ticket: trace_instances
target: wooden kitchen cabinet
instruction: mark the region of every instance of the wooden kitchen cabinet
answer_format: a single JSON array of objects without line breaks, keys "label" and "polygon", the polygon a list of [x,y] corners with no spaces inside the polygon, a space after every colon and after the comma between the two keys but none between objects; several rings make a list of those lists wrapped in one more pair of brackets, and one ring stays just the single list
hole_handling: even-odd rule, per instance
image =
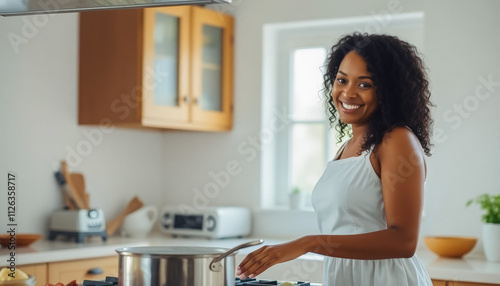
[{"label": "wooden kitchen cabinet", "polygon": [[[104,280],[106,276],[118,277],[119,260],[117,255],[109,257],[86,259],[67,261],[48,263],[48,275],[47,282],[55,284],[56,283],[61,282],[66,284],[75,279],[79,283],[83,282],[83,280]],[[101,272],[101,274],[92,274],[93,270],[95,272]]]},{"label": "wooden kitchen cabinet", "polygon": [[[491,284],[487,283],[488,284],[482,283],[465,282],[459,281],[448,281],[447,284],[447,286],[496,286],[500,285],[500,284]],[[500,283],[500,281],[498,282]]]},{"label": "wooden kitchen cabinet", "polygon": [[500,284],[475,283],[471,282],[455,281],[434,280],[433,280],[432,279],[433,286],[496,286],[500,285]]},{"label": "wooden kitchen cabinet", "polygon": [[47,282],[47,264],[45,263],[41,263],[39,264],[34,264],[17,266],[18,269],[20,269],[26,273],[35,277],[36,281],[36,286],[44,286]]},{"label": "wooden kitchen cabinet", "polygon": [[223,131],[232,129],[233,110],[233,17],[222,13],[196,6],[172,6],[142,9],[132,9],[80,12],[79,75],[79,124],[84,125],[112,124],[116,126],[212,131]]}]

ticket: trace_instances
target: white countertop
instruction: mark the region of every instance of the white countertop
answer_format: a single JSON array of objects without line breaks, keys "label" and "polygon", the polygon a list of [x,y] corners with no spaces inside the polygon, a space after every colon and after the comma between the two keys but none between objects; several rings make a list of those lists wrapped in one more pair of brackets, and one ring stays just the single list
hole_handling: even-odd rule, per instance
[{"label": "white countertop", "polygon": [[423,263],[432,279],[454,281],[462,281],[484,283],[496,284],[500,285],[500,262],[488,262],[483,254],[470,254],[465,256],[461,259],[441,258],[425,248],[419,248],[416,253]]},{"label": "white countertop", "polygon": [[[40,240],[28,247],[17,248],[15,253],[16,265],[21,265],[90,258],[116,255],[115,249],[123,247],[155,245],[174,246],[202,246],[231,248],[239,244],[253,240],[252,238],[215,240],[187,238],[173,238],[160,234],[156,234],[151,237],[142,239],[132,238],[113,237],[104,242],[98,237],[92,238],[80,244],[73,242]],[[445,259],[437,256],[424,247],[417,250],[417,255],[422,261],[432,279],[454,281],[463,281],[483,283],[496,283],[500,285],[500,262],[488,262],[482,254],[468,254],[462,259]],[[316,283],[321,283],[322,265],[322,256],[314,254],[306,254],[295,260],[274,266],[258,277],[262,279],[297,280],[304,280]],[[0,267],[7,266],[7,260],[10,256],[10,251],[6,248],[0,248]],[[237,264],[250,252],[260,247],[256,246],[239,250],[236,260]],[[280,240],[266,240],[263,244],[273,244],[280,243]]]}]

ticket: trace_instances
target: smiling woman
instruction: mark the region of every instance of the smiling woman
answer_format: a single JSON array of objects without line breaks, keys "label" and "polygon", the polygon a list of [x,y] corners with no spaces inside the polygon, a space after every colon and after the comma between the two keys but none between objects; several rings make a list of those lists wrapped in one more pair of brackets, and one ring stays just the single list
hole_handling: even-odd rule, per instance
[{"label": "smiling woman", "polygon": [[263,247],[249,254],[240,264],[236,275],[254,277],[275,264],[291,260],[309,252],[324,255],[323,285],[375,285],[430,286],[432,283],[421,261],[415,254],[418,237],[426,172],[425,155],[430,155],[430,137],[432,121],[430,114],[431,107],[429,85],[422,61],[419,57],[415,47],[393,36],[354,33],[343,37],[333,46],[327,59],[327,67],[324,77],[324,91],[332,125],[337,123],[338,141],[343,140],[347,126],[353,133],[328,165],[313,190],[312,199],[321,235],[309,235],[287,243]]},{"label": "smiling woman", "polygon": [[[339,99],[349,104],[357,103],[351,99],[353,95],[359,95],[357,101],[361,101],[365,98],[373,103],[370,110],[371,124],[366,121],[358,122],[368,127],[368,135],[360,151],[367,150],[371,145],[380,143],[387,132],[395,126],[406,126],[415,133],[426,155],[430,156],[430,140],[432,121],[430,117],[430,90],[424,65],[415,47],[410,44],[395,37],[379,35],[372,35],[368,37],[356,34],[343,37],[337,45],[333,46],[328,59],[327,71],[324,76],[324,89],[330,113],[330,121],[333,125],[338,118],[336,127],[339,132],[339,142],[345,135],[349,122],[344,121],[342,117],[346,115],[342,110],[348,110],[339,103]],[[366,106],[363,110],[368,111]],[[349,78],[346,73],[350,74]]]},{"label": "smiling woman", "polygon": [[[332,159],[347,137],[340,142],[335,142],[339,134],[334,128],[329,128],[329,114],[325,113],[324,99],[321,92],[323,79],[325,60],[332,45],[332,39],[336,39],[374,20],[374,17],[357,17],[345,19],[334,19],[315,21],[269,24],[264,27],[263,68],[262,121],[261,128],[265,129],[272,120],[276,111],[286,114],[285,127],[275,132],[274,140],[262,145],[261,182],[261,206],[266,209],[278,210],[286,210],[289,205],[290,192],[295,188],[299,188],[304,199],[304,207],[306,211],[312,210],[310,198],[314,186],[321,175],[328,161]],[[423,47],[423,13],[404,13],[391,16],[391,22],[384,28],[384,32],[395,35],[419,47]],[[313,224],[301,225],[301,231],[317,232],[317,227]],[[285,236],[300,235],[296,228],[290,228]],[[263,231],[264,235],[283,236],[283,232],[273,232]],[[265,222],[270,219],[262,217]]]},{"label": "smiling woman", "polygon": [[350,51],[344,58],[339,68],[336,80],[333,85],[332,98],[339,113],[340,120],[347,124],[355,125],[366,124],[374,114],[378,106],[375,88],[371,75],[366,69],[367,65],[364,59],[354,51]]}]

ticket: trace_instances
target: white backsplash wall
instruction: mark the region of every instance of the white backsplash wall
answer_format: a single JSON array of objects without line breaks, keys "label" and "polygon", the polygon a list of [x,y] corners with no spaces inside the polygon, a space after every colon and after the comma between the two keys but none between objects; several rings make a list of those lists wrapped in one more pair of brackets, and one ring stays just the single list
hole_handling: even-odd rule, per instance
[{"label": "white backsplash wall", "polygon": [[[428,159],[429,167],[425,205],[426,215],[423,226],[423,234],[470,235],[481,237],[481,211],[478,205],[465,207],[467,201],[483,193],[500,194],[500,154],[495,146],[500,140],[500,116],[498,112],[500,105],[500,39],[496,37],[492,37],[500,24],[500,20],[496,14],[500,7],[499,1],[482,1],[474,3],[463,1],[436,1],[425,11],[430,25],[426,30],[426,55],[431,75],[435,107],[435,146],[432,157]],[[489,94],[486,98],[482,96]]]},{"label": "white backsplash wall", "polygon": [[87,190],[90,194],[91,206],[103,209],[108,220],[122,211],[133,196],[138,195],[147,204],[158,204],[161,187],[161,133],[156,131],[145,131],[126,129],[104,129],[110,133],[103,133],[97,126],[77,126],[78,14],[51,15],[0,17],[0,152],[0,204],[0,232],[5,233],[7,225],[7,175],[11,170],[17,174],[17,214],[18,232],[47,234],[48,220],[51,212],[62,207],[62,195],[53,175],[61,160],[66,159],[72,172],[82,172],[85,177]]},{"label": "white backsplash wall", "polygon": [[[261,132],[262,30],[263,24],[371,15],[388,9],[391,5],[398,5],[406,12],[424,11],[425,15],[424,47],[425,59],[431,73],[436,131],[441,129],[446,138],[439,134],[433,157],[428,159],[429,172],[425,201],[425,215],[422,226],[422,234],[480,235],[480,209],[476,206],[465,208],[465,201],[482,193],[499,192],[500,156],[494,146],[500,139],[498,108],[500,104],[500,53],[500,39],[496,36],[500,21],[495,13],[500,10],[500,2],[494,0],[466,1],[405,1],[387,0],[346,2],[313,0],[307,1],[271,0],[240,0],[222,9],[235,14],[235,83],[234,130],[226,133],[167,132],[125,129],[116,129],[102,138],[72,171],[85,173],[92,206],[103,208],[108,219],[119,213],[132,196],[138,194],[146,204],[181,204],[194,207],[210,205],[239,205],[251,207],[257,217],[253,234],[276,236],[271,230],[289,226],[285,233],[289,237],[315,231],[315,218],[308,214],[305,219],[295,220],[301,213],[293,212],[291,217],[259,211],[260,189],[260,159],[238,151],[239,146]],[[0,174],[3,187],[0,191],[0,219],[0,232],[6,225],[6,185],[8,171],[14,171],[18,176],[18,209],[19,231],[46,233],[49,214],[62,205],[61,194],[53,176],[54,169],[69,153],[68,148],[75,150],[88,139],[84,132],[95,132],[95,127],[77,126],[77,14],[60,14],[50,16],[0,17]],[[230,180],[217,182],[229,165],[237,164],[236,174],[229,176]],[[477,99],[476,89],[482,94],[489,91],[491,95],[485,99]],[[465,112],[453,111],[460,105],[470,108]],[[490,79],[494,84],[477,88]],[[265,219],[270,215],[274,220]]]},{"label": "white backsplash wall", "polygon": [[[425,198],[425,214],[422,224],[421,235],[437,234],[450,235],[472,235],[480,237],[480,211],[478,206],[466,208],[465,204],[467,200],[485,192],[500,193],[500,179],[498,175],[500,156],[494,145],[500,140],[499,116],[500,98],[500,38],[495,36],[500,25],[500,20],[495,14],[500,8],[500,2],[492,0],[468,1],[405,1],[389,0],[365,1],[338,1],[240,0],[222,9],[235,14],[235,89],[234,128],[232,132],[219,134],[203,133],[164,133],[163,157],[165,165],[163,203],[168,204],[203,205],[196,202],[195,188],[199,189],[213,181],[209,174],[224,169],[226,163],[234,160],[240,164],[241,170],[220,193],[204,202],[210,205],[242,205],[252,208],[257,219],[254,225],[254,234],[276,236],[280,233],[272,230],[285,228],[284,233],[289,237],[301,235],[303,230],[314,231],[315,219],[307,214],[307,222],[301,219],[301,225],[295,224],[298,212],[290,212],[291,217],[276,215],[268,211],[259,211],[260,187],[260,157],[246,162],[247,155],[238,153],[238,146],[250,136],[259,135],[261,128],[262,36],[263,24],[274,23],[365,16],[381,13],[388,18],[390,8],[403,12],[424,12],[424,59],[430,71],[433,93],[435,130],[441,130],[435,141],[434,155],[428,159],[428,174]],[[480,89],[481,93],[490,92],[491,96],[484,100],[475,100],[476,87],[483,81],[481,77],[487,80],[491,77],[494,84]],[[460,114],[462,121],[458,125],[457,112],[450,113],[460,103],[473,111]],[[365,31],[366,27],[360,27],[360,31]]]}]

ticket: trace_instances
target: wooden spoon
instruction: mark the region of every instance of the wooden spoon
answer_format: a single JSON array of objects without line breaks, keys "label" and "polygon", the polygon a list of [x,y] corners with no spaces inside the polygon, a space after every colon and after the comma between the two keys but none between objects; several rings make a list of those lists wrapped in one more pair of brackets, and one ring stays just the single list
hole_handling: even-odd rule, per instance
[{"label": "wooden spoon", "polygon": [[85,205],[83,200],[80,196],[78,192],[76,190],[69,172],[67,164],[64,160],[61,163],[61,172],[63,176],[71,196],[75,202],[76,204],[77,209],[85,209]]},{"label": "wooden spoon", "polygon": [[126,216],[131,213],[140,208],[143,207],[143,203],[136,195],[135,197],[131,199],[124,211],[114,218],[107,223],[106,226],[108,237],[110,237],[113,235],[123,222]]},{"label": "wooden spoon", "polygon": [[86,209],[90,209],[89,199],[89,195],[86,191],[85,186],[85,180],[83,174],[79,173],[70,173],[70,176],[74,186],[76,190],[80,197],[83,201]]}]

